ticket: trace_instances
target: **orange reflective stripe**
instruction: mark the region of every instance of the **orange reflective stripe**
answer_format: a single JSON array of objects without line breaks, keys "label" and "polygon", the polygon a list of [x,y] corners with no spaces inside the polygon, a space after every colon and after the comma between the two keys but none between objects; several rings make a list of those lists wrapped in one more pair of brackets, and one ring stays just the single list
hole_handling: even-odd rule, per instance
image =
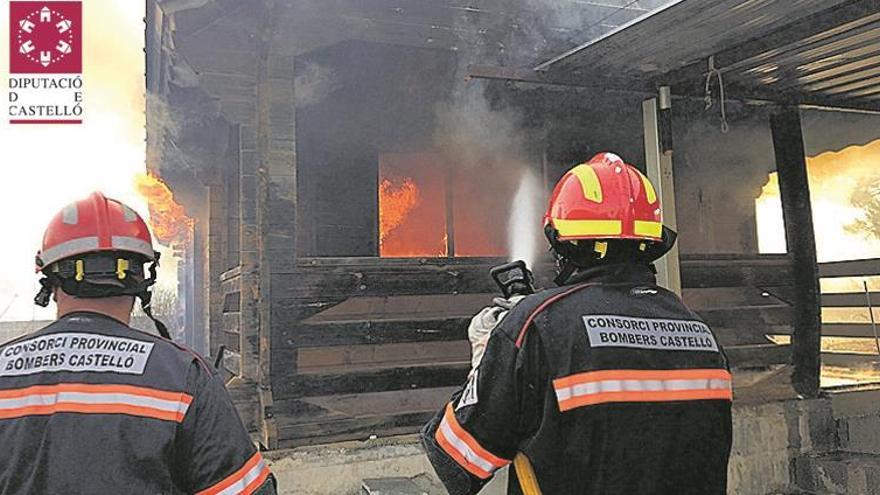
[{"label": "orange reflective stripe", "polygon": [[256,452],[252,457],[247,460],[243,466],[233,473],[219,482],[204,490],[197,492],[197,495],[249,495],[255,492],[266,480],[270,473],[260,453]]},{"label": "orange reflective stripe", "polygon": [[484,470],[469,461],[460,453],[458,449],[449,442],[438,428],[435,438],[439,446],[457,463],[467,471],[481,479],[487,479],[491,477],[492,473]]},{"label": "orange reflective stripe", "polygon": [[173,392],[129,385],[111,385],[70,383],[64,384],[31,386],[26,388],[0,391],[0,419],[7,419],[38,415],[49,415],[57,413],[101,414],[122,414],[178,422],[182,422],[192,401],[192,396],[181,392]]},{"label": "orange reflective stripe", "polygon": [[172,401],[180,400],[188,404],[192,403],[192,396],[179,392],[173,392],[131,385],[101,384],[64,383],[53,385],[41,385],[28,387],[20,389],[0,390],[0,399],[23,397],[29,395],[54,393],[60,391],[90,393],[118,393],[138,395]]},{"label": "orange reflective stripe", "polygon": [[466,431],[462,428],[455,417],[451,402],[447,407],[442,420],[435,434],[435,438],[442,449],[460,465],[469,472],[482,479],[490,478],[494,471],[512,462],[496,456],[484,448]]},{"label": "orange reflective stripe", "polygon": [[553,380],[555,389],[579,383],[608,380],[653,380],[676,379],[698,379],[703,378],[731,380],[731,373],[724,369],[689,369],[667,370],[603,370],[581,373]]},{"label": "orange reflective stripe", "polygon": [[97,404],[93,405],[70,403],[60,403],[55,405],[45,406],[34,406],[11,409],[0,409],[0,419],[9,419],[30,416],[50,415],[58,413],[104,414],[121,414],[177,422],[182,422],[185,415],[179,412],[173,412],[145,407],[105,404]]},{"label": "orange reflective stripe", "polygon": [[608,403],[631,402],[660,402],[706,400],[732,400],[732,394],[730,390],[694,390],[692,391],[658,392],[640,392],[636,393],[626,392],[614,392],[576,397],[570,399],[559,401],[560,411],[565,411],[580,407]]},{"label": "orange reflective stripe", "polygon": [[655,402],[701,400],[732,400],[732,377],[728,371],[721,369],[687,369],[683,370],[606,370],[582,373],[554,380],[554,387],[561,412],[584,406],[617,402]]},{"label": "orange reflective stripe", "polygon": [[244,495],[250,495],[256,492],[266,481],[270,474],[269,468],[264,468],[259,474],[257,478],[250,482],[245,488],[243,492]]},{"label": "orange reflective stripe", "polygon": [[496,456],[484,448],[466,431],[461,427],[457,420],[451,403],[447,405],[444,419],[448,420],[450,425],[457,436],[466,442],[475,452],[498,468],[506,466],[510,461]]}]

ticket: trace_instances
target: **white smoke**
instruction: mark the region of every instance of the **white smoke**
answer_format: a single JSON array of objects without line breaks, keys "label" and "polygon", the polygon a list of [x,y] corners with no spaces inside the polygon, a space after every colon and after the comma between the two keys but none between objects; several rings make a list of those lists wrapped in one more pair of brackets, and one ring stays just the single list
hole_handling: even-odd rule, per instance
[{"label": "white smoke", "polygon": [[319,102],[341,87],[341,83],[339,82],[335,73],[332,69],[313,62],[304,66],[295,77],[294,83],[296,88],[296,104],[299,106],[305,106],[314,104]]},{"label": "white smoke", "polygon": [[524,171],[520,180],[520,184],[514,196],[508,226],[508,248],[511,260],[523,260],[530,268],[534,267],[540,248],[540,237],[544,191],[541,182],[532,171]]}]

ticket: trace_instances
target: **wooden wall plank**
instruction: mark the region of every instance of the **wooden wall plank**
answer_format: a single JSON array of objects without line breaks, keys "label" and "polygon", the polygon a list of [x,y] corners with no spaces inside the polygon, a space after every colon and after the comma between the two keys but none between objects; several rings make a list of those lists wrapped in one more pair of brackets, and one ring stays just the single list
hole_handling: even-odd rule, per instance
[{"label": "wooden wall plank", "polygon": [[402,367],[374,370],[320,374],[314,373],[305,373],[273,378],[273,394],[279,399],[324,395],[375,392],[410,389],[443,387],[463,384],[470,368],[468,361],[455,364]]},{"label": "wooden wall plank", "polygon": [[298,327],[295,339],[291,339],[287,345],[297,348],[320,346],[360,344],[378,344],[398,342],[421,342],[463,340],[467,340],[467,328],[470,318],[453,318],[451,319],[440,319],[397,321],[371,321],[302,325]]},{"label": "wooden wall plank", "polygon": [[470,343],[466,340],[453,341],[354,345],[302,348],[298,350],[297,368],[300,373],[354,372],[358,370],[367,370],[382,367],[411,366],[417,365],[467,362],[470,358]]},{"label": "wooden wall plank", "polygon": [[[822,294],[820,299],[822,307],[852,307],[867,308],[867,301],[866,294],[862,292],[860,293],[844,293]],[[876,306],[880,305],[880,292],[871,292],[870,295],[872,306]]]}]

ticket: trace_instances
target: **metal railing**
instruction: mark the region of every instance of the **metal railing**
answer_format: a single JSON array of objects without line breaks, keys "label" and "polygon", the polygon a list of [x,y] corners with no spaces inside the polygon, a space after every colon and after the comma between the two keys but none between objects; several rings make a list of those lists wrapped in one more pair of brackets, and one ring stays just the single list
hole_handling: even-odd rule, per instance
[{"label": "metal railing", "polygon": [[[880,301],[880,292],[871,292],[867,278],[880,276],[880,258],[819,263],[819,275],[822,280],[837,279],[850,279],[852,283],[851,292],[828,292],[824,290],[821,296],[821,304],[823,311],[822,331],[823,343],[822,361],[823,367],[823,382],[857,383],[880,382],[880,333],[873,312],[875,303]],[[855,311],[868,313],[865,321],[858,321],[854,318],[847,318],[843,321],[839,318],[827,318],[825,314],[829,310]]]}]

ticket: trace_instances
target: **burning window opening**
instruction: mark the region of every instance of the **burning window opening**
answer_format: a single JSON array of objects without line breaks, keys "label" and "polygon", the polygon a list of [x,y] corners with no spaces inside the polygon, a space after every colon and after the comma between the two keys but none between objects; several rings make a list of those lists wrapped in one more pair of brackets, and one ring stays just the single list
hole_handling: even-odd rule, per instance
[{"label": "burning window opening", "polygon": [[381,257],[484,257],[504,256],[507,251],[505,243],[510,204],[518,177],[508,177],[500,173],[490,164],[484,167],[452,167],[446,157],[435,153],[395,153],[379,155],[379,253]]},{"label": "burning window opening", "polygon": [[175,248],[184,248],[192,243],[195,220],[187,215],[184,207],[175,201],[173,192],[163,180],[149,170],[146,174],[137,174],[134,179],[136,191],[147,201],[149,213],[149,222],[153,235],[160,244]]}]

